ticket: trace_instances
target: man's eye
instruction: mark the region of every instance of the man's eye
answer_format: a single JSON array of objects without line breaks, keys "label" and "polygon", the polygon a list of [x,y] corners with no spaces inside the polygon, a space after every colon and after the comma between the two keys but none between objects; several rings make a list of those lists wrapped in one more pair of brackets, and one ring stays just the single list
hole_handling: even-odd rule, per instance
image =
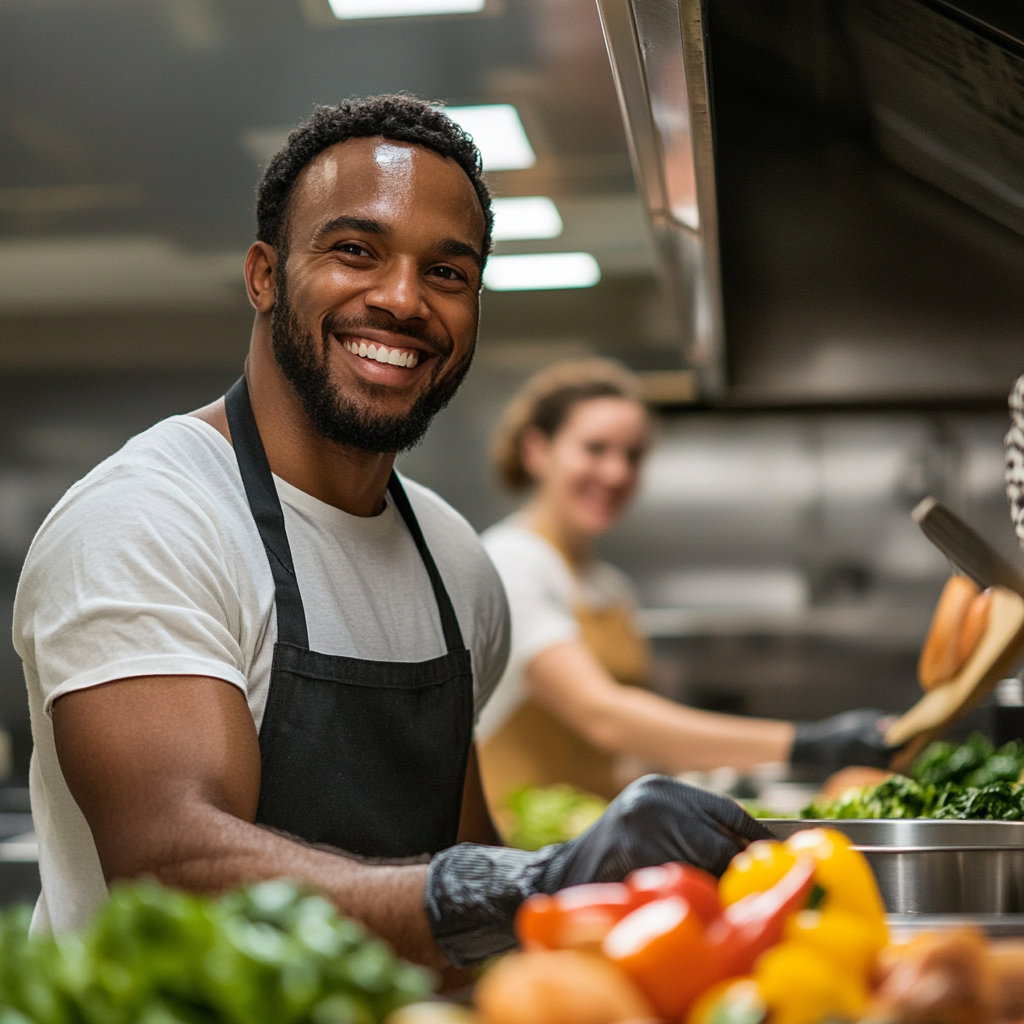
[{"label": "man's eye", "polygon": [[348,255],[359,256],[370,256],[368,250],[358,243],[352,242],[344,243],[334,247],[339,251]]},{"label": "man's eye", "polygon": [[436,276],[448,281],[454,281],[461,280],[461,275],[454,268],[447,266],[437,266],[432,268],[429,272],[432,276]]},{"label": "man's eye", "polygon": [[586,445],[586,451],[593,456],[601,456],[606,452],[607,448],[606,444],[598,442],[591,442]]}]

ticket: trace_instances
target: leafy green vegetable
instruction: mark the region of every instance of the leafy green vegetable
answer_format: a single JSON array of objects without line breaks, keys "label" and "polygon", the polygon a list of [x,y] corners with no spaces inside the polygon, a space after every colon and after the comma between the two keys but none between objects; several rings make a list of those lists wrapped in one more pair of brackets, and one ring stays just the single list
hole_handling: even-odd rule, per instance
[{"label": "leafy green vegetable", "polygon": [[567,785],[561,784],[547,787],[520,787],[508,796],[506,803],[514,818],[513,828],[508,838],[509,845],[528,850],[535,850],[547,845],[564,842],[577,836],[598,819],[608,805],[605,800]]},{"label": "leafy green vegetable", "polygon": [[252,886],[212,901],[145,882],[116,887],[88,930],[78,935],[28,938],[29,912],[21,907],[0,916],[0,1024],[356,1024],[376,1024],[394,1009],[423,996],[433,988],[431,973],[397,959],[385,944],[368,936],[361,926],[339,915],[327,900],[282,880]]},{"label": "leafy green vegetable", "polygon": [[997,750],[986,737],[975,732],[966,743],[959,745],[941,741],[930,744],[911,766],[911,777],[896,775],[877,786],[851,790],[834,800],[815,800],[800,815],[806,818],[846,819],[861,818],[929,818],[967,820],[1024,820],[1024,787],[1018,781],[1024,768],[1024,744],[1015,739]]},{"label": "leafy green vegetable", "polygon": [[997,750],[983,734],[975,733],[962,746],[940,741],[931,743],[915,761],[911,769],[911,776],[919,783],[939,785],[951,783],[972,787],[983,787],[995,782],[1016,782],[1024,769],[1024,743],[1015,739]]}]

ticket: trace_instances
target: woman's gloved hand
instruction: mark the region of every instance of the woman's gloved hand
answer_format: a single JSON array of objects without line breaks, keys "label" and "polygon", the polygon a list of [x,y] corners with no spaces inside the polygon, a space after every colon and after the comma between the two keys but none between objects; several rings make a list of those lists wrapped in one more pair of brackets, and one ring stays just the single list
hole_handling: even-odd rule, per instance
[{"label": "woman's gloved hand", "polygon": [[789,762],[794,765],[821,768],[827,775],[847,766],[887,767],[896,750],[885,742],[884,733],[891,717],[885,713],[874,709],[862,709],[842,713],[817,722],[795,723],[795,736]]},{"label": "woman's gloved hand", "polygon": [[464,843],[444,850],[432,859],[426,883],[425,906],[432,931],[441,952],[456,966],[467,966],[514,947],[516,943],[513,927],[515,912],[526,897],[539,892],[550,894],[570,885],[620,880],[637,868],[683,860],[720,876],[733,856],[753,840],[772,836],[733,801],[663,776],[649,775],[624,788],[597,822],[574,840],[532,852]]}]

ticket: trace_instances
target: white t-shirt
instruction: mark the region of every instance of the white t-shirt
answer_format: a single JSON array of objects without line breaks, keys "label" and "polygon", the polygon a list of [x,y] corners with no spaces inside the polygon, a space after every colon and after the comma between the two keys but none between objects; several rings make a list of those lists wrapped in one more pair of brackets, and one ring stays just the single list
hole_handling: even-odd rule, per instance
[{"label": "white t-shirt", "polygon": [[560,643],[580,638],[580,628],[574,616],[574,608],[581,603],[596,609],[614,606],[636,607],[634,592],[626,576],[608,563],[596,560],[577,575],[573,574],[563,557],[551,543],[527,527],[521,514],[516,513],[488,529],[481,537],[485,548],[499,573],[508,597],[512,626],[512,643],[506,671],[477,724],[477,738],[484,742],[504,723],[527,697],[522,675],[531,660],[543,651]]},{"label": "white t-shirt", "polygon": [[[42,889],[33,929],[71,930],[83,926],[107,893],[91,831],[66,785],[56,756],[50,711],[53,700],[66,693],[131,676],[178,674],[210,676],[241,688],[258,729],[263,718],[277,628],[272,574],[247,502],[232,446],[215,428],[192,416],[175,416],[141,433],[71,488],[45,520],[30,548],[15,600],[14,644],[24,663],[34,742],[30,781],[34,822],[39,842]],[[310,648],[327,654],[375,660],[419,662],[443,655],[446,650],[433,591],[414,542],[390,499],[383,514],[367,518],[350,515],[276,479],[307,620]],[[508,610],[501,584],[472,527],[436,494],[408,480],[402,481],[451,598],[473,665],[477,712],[483,706],[504,670],[509,646]]]}]

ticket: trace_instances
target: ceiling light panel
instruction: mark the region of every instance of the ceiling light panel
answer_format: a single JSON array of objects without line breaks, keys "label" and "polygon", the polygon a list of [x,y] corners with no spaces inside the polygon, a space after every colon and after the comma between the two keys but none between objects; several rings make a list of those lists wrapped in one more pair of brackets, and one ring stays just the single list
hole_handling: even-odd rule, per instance
[{"label": "ceiling light panel", "polygon": [[562,233],[563,223],[557,207],[550,198],[542,196],[497,198],[492,201],[494,216],[494,241],[501,241],[556,238]]},{"label": "ceiling light panel", "polygon": [[488,104],[483,105],[456,107],[445,107],[444,112],[471,136],[480,151],[485,171],[524,169],[531,167],[536,163],[536,158],[515,106],[507,104]]},{"label": "ceiling light panel", "polygon": [[412,16],[422,16],[446,14],[476,13],[484,10],[486,0],[329,0],[332,13],[338,18],[344,20]]},{"label": "ceiling light panel", "polygon": [[579,252],[491,256],[484,271],[484,284],[491,291],[547,290],[593,287],[601,280],[601,271],[596,259],[590,253]]}]

